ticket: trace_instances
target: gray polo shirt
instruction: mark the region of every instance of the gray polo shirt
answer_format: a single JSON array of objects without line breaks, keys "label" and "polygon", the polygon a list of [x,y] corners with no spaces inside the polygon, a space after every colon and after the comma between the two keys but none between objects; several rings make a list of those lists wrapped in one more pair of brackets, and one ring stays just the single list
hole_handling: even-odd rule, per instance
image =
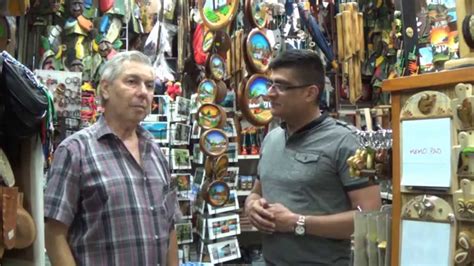
[{"label": "gray polo shirt", "polygon": [[[323,115],[288,138],[285,127],[274,128],[265,138],[262,147],[258,170],[263,196],[270,203],[281,203],[293,212],[305,215],[328,215],[351,210],[351,204],[346,192],[370,185],[367,179],[355,179],[350,177],[346,160],[354,154],[359,145],[353,130],[348,125],[325,115]],[[313,236],[296,236],[292,233],[276,233],[263,236],[263,254],[267,262],[278,265],[349,265],[350,241],[330,239]]]}]

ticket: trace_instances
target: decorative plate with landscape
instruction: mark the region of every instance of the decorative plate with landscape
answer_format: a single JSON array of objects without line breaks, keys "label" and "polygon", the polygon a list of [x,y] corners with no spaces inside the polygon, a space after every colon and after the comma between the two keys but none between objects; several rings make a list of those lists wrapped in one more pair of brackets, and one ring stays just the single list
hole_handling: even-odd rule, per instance
[{"label": "decorative plate with landscape", "polygon": [[269,100],[267,96],[269,87],[269,80],[267,76],[259,74],[254,74],[256,75],[251,76],[246,85],[241,107],[244,114],[249,121],[250,122],[258,126],[262,126],[267,124],[271,121],[272,117],[271,110],[271,105]]},{"label": "decorative plate with landscape", "polygon": [[201,82],[198,86],[198,92],[197,90],[198,96],[198,100],[201,104],[208,103],[213,103],[215,100],[216,95],[217,91],[217,87],[214,81],[209,79],[205,79],[201,81]]},{"label": "decorative plate with landscape", "polygon": [[215,157],[223,154],[226,152],[228,144],[228,140],[225,132],[219,129],[210,129],[204,133],[201,137],[200,142],[200,148],[206,155]]},{"label": "decorative plate with landscape", "polygon": [[207,202],[211,205],[215,207],[219,207],[224,205],[229,199],[230,190],[226,182],[220,181],[214,181],[209,185],[208,189],[207,198]]},{"label": "decorative plate with landscape", "polygon": [[245,4],[246,6],[246,13],[248,18],[249,16],[249,20],[253,26],[260,28],[260,29],[265,27],[269,18],[268,9],[268,3],[264,3],[266,2],[262,0],[246,0]]},{"label": "decorative plate with landscape", "polygon": [[236,14],[238,9],[239,0],[199,0],[198,5],[199,11],[204,24],[211,30],[217,30],[225,27],[232,21]]},{"label": "decorative plate with landscape", "polygon": [[265,34],[261,30],[257,29],[253,29],[249,34],[246,41],[246,50],[247,62],[249,65],[255,72],[262,73],[266,72],[272,56],[272,48],[270,43],[268,39]]},{"label": "decorative plate with landscape", "polygon": [[208,64],[209,71],[212,78],[219,81],[223,79],[225,74],[225,63],[224,59],[220,56],[216,54],[214,54],[210,56],[210,58]]},{"label": "decorative plate with landscape", "polygon": [[225,125],[226,121],[226,116],[225,112],[222,108],[217,105],[209,103],[205,104],[204,104],[198,109],[197,116],[198,124],[201,128],[205,129],[216,128],[221,128]]}]

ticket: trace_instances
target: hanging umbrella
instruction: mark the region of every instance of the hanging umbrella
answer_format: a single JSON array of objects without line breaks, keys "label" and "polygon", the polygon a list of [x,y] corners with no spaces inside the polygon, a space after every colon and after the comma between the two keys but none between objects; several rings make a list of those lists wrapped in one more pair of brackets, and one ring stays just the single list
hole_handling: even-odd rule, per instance
[{"label": "hanging umbrella", "polygon": [[298,10],[301,18],[302,24],[306,26],[313,40],[321,50],[324,54],[329,62],[333,65],[333,69],[337,67],[332,49],[329,45],[325,37],[321,31],[319,26],[316,20],[313,15],[308,12],[310,11],[305,10],[303,4],[299,2],[298,6]]}]

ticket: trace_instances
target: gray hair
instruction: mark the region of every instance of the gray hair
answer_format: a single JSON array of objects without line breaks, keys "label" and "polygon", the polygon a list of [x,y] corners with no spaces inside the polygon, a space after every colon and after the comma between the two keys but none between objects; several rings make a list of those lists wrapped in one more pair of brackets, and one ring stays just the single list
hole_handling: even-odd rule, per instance
[{"label": "gray hair", "polygon": [[[153,69],[153,75],[156,75],[152,64],[148,56],[147,56],[141,52],[137,51],[125,51],[116,54],[113,58],[105,63],[100,79],[108,82],[112,82],[125,70],[123,69],[125,61],[142,63],[149,66]],[[106,100],[103,97],[100,89],[100,85],[99,83],[98,92],[99,97],[100,95],[101,104],[105,104]]]},{"label": "gray hair", "polygon": [[146,55],[141,52],[137,51],[127,51],[121,52],[116,54],[111,60],[107,61],[102,72],[100,80],[105,80],[111,82],[115,80],[123,71],[124,62],[126,61],[142,63],[151,67],[153,67],[151,61]]}]

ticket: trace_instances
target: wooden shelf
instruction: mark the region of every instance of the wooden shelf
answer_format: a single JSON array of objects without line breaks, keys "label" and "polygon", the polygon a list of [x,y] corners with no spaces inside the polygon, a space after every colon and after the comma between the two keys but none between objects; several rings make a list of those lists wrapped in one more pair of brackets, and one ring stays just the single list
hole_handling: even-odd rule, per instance
[{"label": "wooden shelf", "polygon": [[452,70],[448,70],[440,72],[429,73],[392,79],[384,80],[382,84],[382,90],[386,92],[401,91],[406,90],[423,88],[439,86],[463,82],[474,82],[474,67],[468,67],[464,68]]}]

